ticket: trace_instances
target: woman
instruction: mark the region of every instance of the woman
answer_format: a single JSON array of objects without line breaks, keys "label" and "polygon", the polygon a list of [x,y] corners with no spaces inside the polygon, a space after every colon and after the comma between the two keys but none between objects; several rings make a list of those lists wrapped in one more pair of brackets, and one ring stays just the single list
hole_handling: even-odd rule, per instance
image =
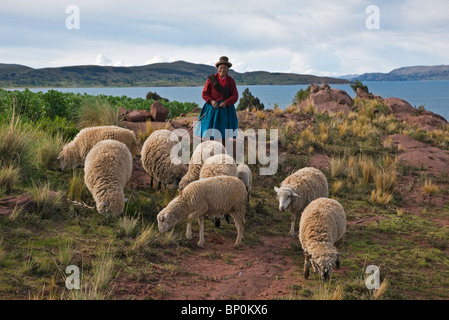
[{"label": "woman", "polygon": [[202,138],[212,138],[216,140],[223,139],[227,139],[234,136],[234,131],[238,126],[238,121],[234,104],[238,101],[238,93],[235,80],[228,75],[229,69],[232,65],[225,56],[221,56],[215,65],[218,73],[208,76],[207,80],[202,92],[202,97],[206,102],[202,109],[196,129],[195,134]]}]

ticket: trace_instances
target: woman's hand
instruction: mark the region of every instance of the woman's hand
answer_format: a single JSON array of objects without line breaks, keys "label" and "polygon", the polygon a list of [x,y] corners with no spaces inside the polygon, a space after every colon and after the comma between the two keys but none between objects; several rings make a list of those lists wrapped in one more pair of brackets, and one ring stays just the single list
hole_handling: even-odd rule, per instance
[{"label": "woman's hand", "polygon": [[217,101],[213,100],[212,99],[211,104],[214,108],[218,108],[219,107]]},{"label": "woman's hand", "polygon": [[219,107],[222,108],[226,108],[227,106],[226,102],[224,100],[220,105]]}]

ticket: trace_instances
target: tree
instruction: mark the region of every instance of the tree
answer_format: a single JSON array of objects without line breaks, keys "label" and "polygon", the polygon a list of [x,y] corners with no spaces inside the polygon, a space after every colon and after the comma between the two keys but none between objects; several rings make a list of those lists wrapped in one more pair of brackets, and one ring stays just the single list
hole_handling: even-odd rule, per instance
[{"label": "tree", "polygon": [[249,90],[247,87],[242,94],[242,96],[240,99],[239,104],[236,111],[240,111],[248,109],[252,111],[255,110],[263,110],[264,108],[264,104],[260,102],[259,98],[253,96]]},{"label": "tree", "polygon": [[294,98],[293,103],[294,105],[298,105],[303,101],[307,99],[310,93],[310,86],[308,86],[306,90],[301,89],[297,92]]},{"label": "tree", "polygon": [[356,80],[355,83],[356,84],[350,85],[351,87],[354,91],[355,92],[357,92],[357,88],[359,88],[363,91],[367,93],[369,93],[368,88],[365,84],[364,86],[363,84],[360,80]]},{"label": "tree", "polygon": [[165,98],[162,97],[155,92],[153,92],[149,91],[146,95],[146,100],[164,100],[168,102],[169,102],[169,100]]}]

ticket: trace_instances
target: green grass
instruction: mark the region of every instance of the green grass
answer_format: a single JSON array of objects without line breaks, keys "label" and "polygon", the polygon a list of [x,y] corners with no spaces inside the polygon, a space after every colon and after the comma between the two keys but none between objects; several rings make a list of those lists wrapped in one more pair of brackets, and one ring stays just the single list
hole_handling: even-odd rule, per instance
[{"label": "green grass", "polygon": [[[33,112],[42,111],[41,115],[26,114],[26,104],[38,105],[43,96],[26,92],[14,97],[0,91],[1,114],[0,119],[0,150],[16,150],[0,153],[0,196],[30,194],[36,201],[36,209],[30,213],[18,207],[10,218],[0,217],[0,299],[113,299],[117,292],[116,283],[121,277],[154,286],[148,298],[165,297],[169,292],[163,284],[158,285],[160,272],[175,275],[183,272],[178,260],[182,255],[196,254],[196,243],[185,239],[185,221],[178,224],[171,232],[161,235],[157,231],[156,215],[177,193],[173,190],[155,190],[151,188],[136,191],[126,188],[127,203],[124,214],[117,218],[105,218],[95,211],[93,199],[84,185],[82,169],[63,172],[57,171],[54,159],[62,145],[77,133],[77,118],[75,113],[66,109],[60,111],[49,109],[44,112],[36,107]],[[423,214],[415,215],[400,209],[408,201],[397,190],[401,175],[419,176],[420,169],[393,162],[398,150],[380,142],[383,135],[402,132],[405,126],[388,117],[382,105],[362,102],[361,112],[348,115],[311,113],[300,115],[310,125],[308,132],[293,130],[293,126],[286,126],[282,132],[281,157],[277,173],[272,176],[255,176],[250,203],[247,208],[243,246],[263,245],[262,236],[285,235],[290,228],[290,214],[279,212],[273,188],[292,172],[310,164],[311,149],[326,153],[332,160],[330,170],[323,170],[331,187],[336,183],[341,185],[330,194],[344,206],[350,224],[341,250],[344,273],[336,272],[328,284],[323,284],[314,273],[308,281],[289,285],[289,294],[278,299],[449,299],[447,288],[449,284],[448,228],[438,223],[439,219],[449,219],[449,203],[437,207],[430,201],[421,203]],[[368,290],[364,284],[365,270],[368,265],[378,265],[387,289],[379,293]],[[218,230],[207,218],[205,224],[206,246],[208,235],[214,234],[233,243],[236,236],[235,226],[224,221]],[[66,265],[78,265],[82,274],[82,290],[76,292],[65,289]],[[302,266],[304,259],[299,241],[281,253],[292,258],[296,266]],[[392,197],[388,203],[373,202],[370,195],[373,190],[391,191]],[[95,118],[103,106],[114,106],[117,101],[127,101],[127,106],[139,103],[126,100],[110,100],[104,97],[96,112],[85,114],[87,118]],[[52,94],[54,101],[67,101],[80,108],[83,97]],[[207,258],[235,264],[235,255],[221,253],[208,253]],[[446,130],[427,137],[436,144],[445,144]],[[283,123],[264,113],[267,128],[277,128]],[[447,174],[431,178],[434,184],[448,184]],[[441,187],[438,197],[447,197],[449,190]],[[302,280],[302,272],[299,267],[293,274]],[[193,234],[198,237],[198,225],[193,223]],[[395,170],[396,180],[388,180],[393,174],[391,168]],[[197,275],[192,275],[192,281],[201,281]],[[13,102],[19,113],[12,114]],[[300,140],[303,147],[297,149]]]}]

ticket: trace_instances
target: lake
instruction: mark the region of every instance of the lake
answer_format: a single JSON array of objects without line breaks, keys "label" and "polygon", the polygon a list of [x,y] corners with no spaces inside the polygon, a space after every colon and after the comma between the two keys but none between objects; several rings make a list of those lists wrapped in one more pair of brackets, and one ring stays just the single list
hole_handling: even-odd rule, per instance
[{"label": "lake", "polygon": [[[401,98],[405,100],[415,107],[422,105],[428,110],[438,114],[449,120],[449,81],[367,81],[362,83],[368,86],[369,91],[384,98],[394,97]],[[196,102],[201,108],[204,103],[201,97],[202,87],[106,87],[104,88],[56,88],[56,90],[63,92],[70,92],[93,95],[100,95],[127,96],[133,98],[145,98],[148,91],[155,92],[165,98],[182,102]],[[250,92],[264,104],[266,109],[272,109],[276,103],[281,109],[285,109],[291,104],[294,97],[300,89],[307,89],[307,85],[254,85],[250,86],[237,86],[240,94],[248,87]],[[356,95],[348,83],[344,85],[331,85],[332,88],[337,88],[346,91],[353,99]],[[36,92],[41,91],[46,92],[51,88],[34,88],[30,91]]]}]

